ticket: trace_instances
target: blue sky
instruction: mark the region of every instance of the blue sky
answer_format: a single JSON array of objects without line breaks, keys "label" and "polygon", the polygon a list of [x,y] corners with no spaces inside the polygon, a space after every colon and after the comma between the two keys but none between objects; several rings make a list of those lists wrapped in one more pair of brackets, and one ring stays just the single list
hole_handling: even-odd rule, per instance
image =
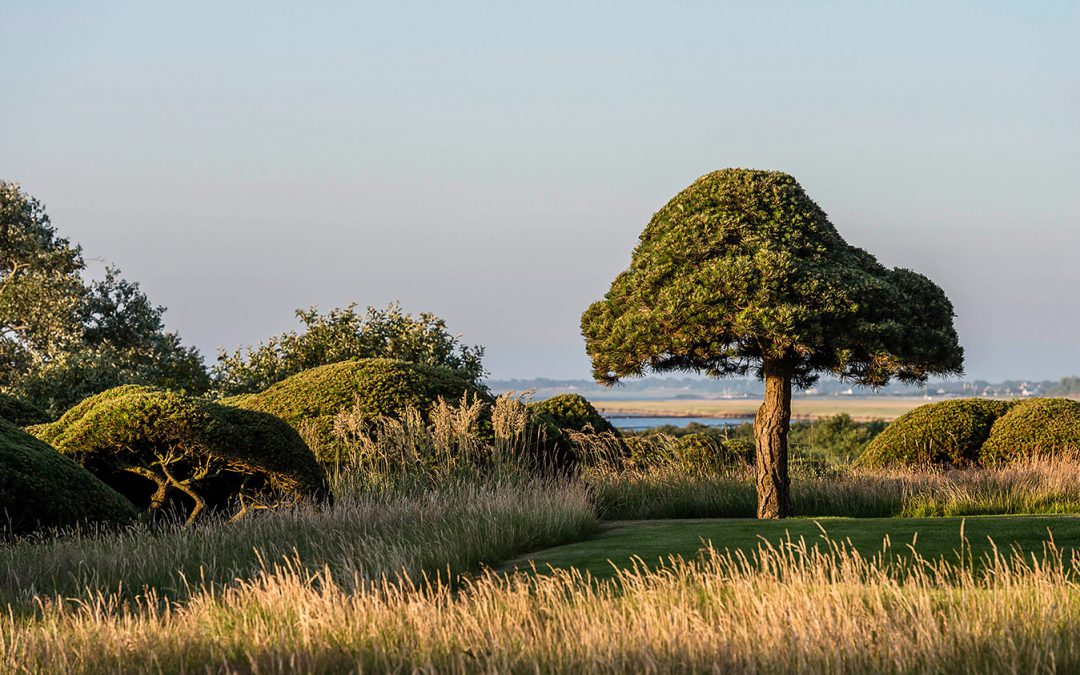
[{"label": "blue sky", "polygon": [[638,233],[663,202],[704,172],[729,166],[781,169],[794,174],[849,241],[873,252],[886,264],[913,268],[934,278],[954,300],[969,376],[1054,378],[1080,370],[1080,10],[1075,3],[719,3],[715,2],[373,3],[34,3],[5,3],[0,21],[0,178],[17,181],[46,203],[56,225],[95,258],[117,264],[168,309],[168,324],[212,357],[218,347],[251,343],[293,326],[294,307],[401,302],[407,310],[438,312],[469,342],[485,344],[493,377],[587,377],[588,369],[578,329],[579,314],[627,263]]}]

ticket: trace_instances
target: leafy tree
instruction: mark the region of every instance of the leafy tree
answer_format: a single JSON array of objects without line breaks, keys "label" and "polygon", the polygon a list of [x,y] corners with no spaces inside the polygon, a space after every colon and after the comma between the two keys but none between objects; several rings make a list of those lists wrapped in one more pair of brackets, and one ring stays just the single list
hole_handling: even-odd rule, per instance
[{"label": "leafy tree", "polygon": [[7,388],[17,384],[21,376],[77,346],[82,335],[78,314],[83,285],[80,274],[84,267],[81,250],[57,234],[40,202],[22,192],[17,184],[0,182],[0,387]]},{"label": "leafy tree", "polygon": [[906,382],[925,382],[929,375],[961,374],[963,355],[953,324],[953,308],[943,291],[925,277],[909,270],[885,268],[870,254],[845,242],[827,217],[791,176],[778,172],[730,169],[703,175],[656,213],[641,235],[628,269],[617,275],[604,299],[591,305],[582,316],[582,329],[596,380],[608,385],[651,371],[701,371],[712,377],[741,376],[751,371],[765,382],[766,395],[754,421],[759,518],[790,516],[787,442],[792,386],[808,388],[822,371],[859,385],[884,386],[893,378]]},{"label": "leafy tree", "polygon": [[229,353],[221,351],[214,372],[217,384],[223,394],[230,395],[263,391],[271,385],[303,371],[324,365],[350,360],[370,358],[386,358],[451,369],[478,387],[484,375],[482,364],[483,347],[461,345],[458,337],[449,333],[443,320],[430,313],[421,313],[416,317],[403,313],[395,302],[385,309],[368,308],[365,315],[358,314],[354,303],[343,309],[334,309],[321,315],[316,307],[296,311],[296,315],[304,325],[303,331],[282,333],[255,347]]},{"label": "leafy tree", "polygon": [[44,408],[54,416],[88,396],[122,384],[156,385],[199,393],[208,390],[210,382],[198,350],[183,346],[177,333],[165,332],[162,317],[165,308],[153,305],[136,283],[122,279],[119,269],[108,267],[104,279],[87,283],[81,276],[86,267],[80,249],[57,235],[40,203],[13,184],[0,182],[0,320],[0,387]]}]

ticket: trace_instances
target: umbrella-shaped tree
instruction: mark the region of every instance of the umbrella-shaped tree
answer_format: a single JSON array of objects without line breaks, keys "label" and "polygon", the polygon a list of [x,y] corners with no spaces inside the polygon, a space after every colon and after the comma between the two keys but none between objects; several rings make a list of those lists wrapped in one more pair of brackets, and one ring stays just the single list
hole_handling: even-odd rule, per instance
[{"label": "umbrella-shaped tree", "polygon": [[700,371],[712,377],[744,375],[752,371],[765,382],[765,398],[755,417],[758,517],[775,518],[790,515],[787,445],[792,387],[808,388],[823,371],[859,385],[882,386],[894,378],[904,382],[924,382],[928,376],[961,374],[964,355],[953,326],[953,307],[941,289],[925,277],[907,269],[886,269],[870,253],[846,243],[821,209],[790,175],[779,172],[730,169],[706,174],[677,195],[652,217],[633,253],[630,267],[616,277],[604,299],[591,305],[582,316],[582,330],[597,382],[610,384],[651,371]]}]

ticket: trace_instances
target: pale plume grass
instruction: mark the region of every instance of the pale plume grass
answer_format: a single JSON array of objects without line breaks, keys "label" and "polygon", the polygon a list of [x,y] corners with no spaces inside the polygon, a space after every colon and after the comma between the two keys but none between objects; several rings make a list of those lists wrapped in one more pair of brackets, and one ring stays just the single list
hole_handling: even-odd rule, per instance
[{"label": "pale plume grass", "polygon": [[184,604],[145,601],[125,604],[107,595],[91,597],[81,604],[44,600],[32,622],[13,617],[0,618],[0,664],[10,671],[391,672],[445,672],[1028,673],[1075,672],[1080,663],[1080,589],[1075,582],[1078,560],[1065,558],[1052,542],[1038,559],[996,551],[979,565],[889,556],[887,544],[880,555],[865,557],[841,541],[818,546],[800,540],[762,543],[753,555],[723,552],[707,546],[699,560],[672,559],[656,570],[641,563],[609,580],[596,580],[570,569],[544,575],[487,573],[457,588],[442,583],[376,582],[341,585],[338,574],[308,566],[293,558],[268,562],[257,576],[222,589],[195,594]]}]

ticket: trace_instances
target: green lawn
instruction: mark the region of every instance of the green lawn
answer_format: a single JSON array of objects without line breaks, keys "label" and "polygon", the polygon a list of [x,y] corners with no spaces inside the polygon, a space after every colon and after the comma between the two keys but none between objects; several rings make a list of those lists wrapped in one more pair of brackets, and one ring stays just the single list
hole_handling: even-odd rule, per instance
[{"label": "green lawn", "polygon": [[536,552],[508,563],[503,569],[526,568],[534,562],[538,569],[577,567],[599,577],[612,576],[614,566],[627,567],[636,555],[651,565],[674,554],[689,559],[696,557],[708,541],[718,550],[755,550],[763,537],[772,543],[803,537],[810,543],[822,541],[821,525],[832,540],[847,540],[865,556],[881,552],[886,535],[890,538],[892,554],[910,555],[907,545],[913,543],[920,556],[956,560],[960,544],[961,520],[965,521],[965,537],[976,558],[992,550],[990,539],[1006,552],[1014,545],[1041,556],[1049,531],[1053,533],[1055,543],[1069,555],[1080,545],[1080,516],[977,516],[964,518],[928,518],[910,519],[888,518],[800,518],[781,521],[759,521],[751,519],[717,519],[626,521],[608,523],[593,538]]}]

